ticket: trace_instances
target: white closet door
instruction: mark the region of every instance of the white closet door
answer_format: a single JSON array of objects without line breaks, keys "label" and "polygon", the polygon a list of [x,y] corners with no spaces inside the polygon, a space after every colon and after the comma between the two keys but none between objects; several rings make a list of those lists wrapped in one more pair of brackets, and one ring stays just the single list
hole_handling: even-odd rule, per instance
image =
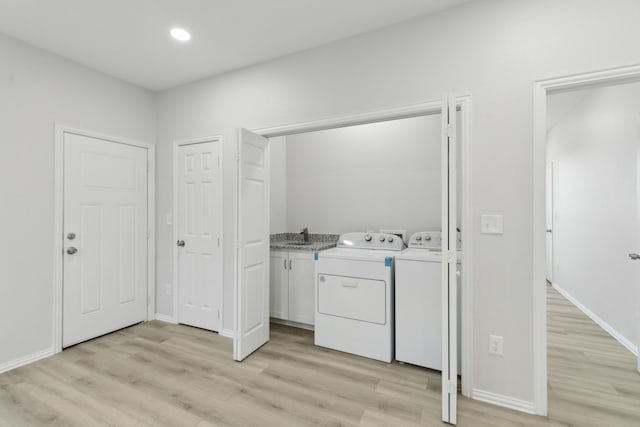
[{"label": "white closet door", "polygon": [[218,332],[220,323],[219,315],[221,288],[222,284],[220,256],[221,217],[220,170],[219,156],[221,143],[212,141],[180,146],[178,150],[178,207],[177,211],[178,239],[176,243],[178,247],[178,322]]},{"label": "white closet door", "polygon": [[442,420],[451,424],[456,424],[457,416],[457,341],[457,259],[457,213],[456,152],[457,148],[456,131],[456,103],[455,96],[448,94],[443,97],[442,116],[442,261]]},{"label": "white closet door", "polygon": [[241,361],[269,340],[269,268],[270,264],[269,207],[269,171],[267,151],[268,140],[242,128],[239,132],[238,155],[238,254],[236,294],[236,333],[234,341],[234,359]]},{"label": "white closet door", "polygon": [[64,137],[64,244],[63,287],[63,346],[66,347],[145,320],[147,312],[147,149],[74,134],[66,133]]}]

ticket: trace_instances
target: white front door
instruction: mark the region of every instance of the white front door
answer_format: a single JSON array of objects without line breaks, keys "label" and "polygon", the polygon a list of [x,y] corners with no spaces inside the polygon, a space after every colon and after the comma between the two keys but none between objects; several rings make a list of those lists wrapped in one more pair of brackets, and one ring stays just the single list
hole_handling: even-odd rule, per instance
[{"label": "white front door", "polygon": [[147,194],[148,188],[147,149],[65,132],[64,139],[64,213],[63,308],[63,348],[145,320],[147,313],[147,236]]},{"label": "white front door", "polygon": [[269,269],[270,265],[269,206],[269,190],[268,139],[241,128],[238,138],[238,204],[237,219],[238,223],[237,250],[236,317],[236,332],[234,342],[234,359],[241,361],[269,340]]},{"label": "white front door", "polygon": [[457,169],[456,106],[456,97],[450,94],[443,97],[442,113],[442,161],[441,165],[442,177],[442,301],[442,420],[451,424],[456,424],[457,414],[457,390],[458,356],[457,345],[458,341],[457,312],[458,307],[457,284],[457,182]]},{"label": "white front door", "polygon": [[221,219],[222,213],[221,204],[220,141],[211,141],[178,146],[177,175],[178,185],[177,204],[178,286],[178,322],[210,330],[219,331],[220,320],[219,315],[222,280],[221,249]]}]

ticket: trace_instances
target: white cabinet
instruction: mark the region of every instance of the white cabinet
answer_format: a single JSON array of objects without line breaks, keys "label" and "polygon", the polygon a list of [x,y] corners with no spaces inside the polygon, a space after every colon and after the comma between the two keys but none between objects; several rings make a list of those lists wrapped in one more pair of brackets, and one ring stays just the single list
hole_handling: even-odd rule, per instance
[{"label": "white cabinet", "polygon": [[281,319],[288,319],[289,315],[288,267],[288,252],[271,252],[270,254],[270,317]]},{"label": "white cabinet", "polygon": [[279,251],[272,251],[270,269],[270,316],[274,318],[312,325],[314,324],[314,281],[315,267],[314,254],[309,252]]}]

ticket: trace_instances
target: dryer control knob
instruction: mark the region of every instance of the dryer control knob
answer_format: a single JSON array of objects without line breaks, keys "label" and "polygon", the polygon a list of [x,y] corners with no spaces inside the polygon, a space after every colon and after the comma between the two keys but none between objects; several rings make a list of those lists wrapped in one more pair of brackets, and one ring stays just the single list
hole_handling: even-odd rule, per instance
[{"label": "dryer control knob", "polygon": [[379,240],[380,242],[384,242],[385,240],[385,236],[380,236]]},{"label": "dryer control knob", "polygon": [[387,240],[389,243],[392,243],[394,239],[394,238],[390,236]]},{"label": "dryer control knob", "polygon": [[417,241],[421,241],[422,239],[423,238],[419,235],[417,236],[416,236],[415,240]]},{"label": "dryer control knob", "polygon": [[429,235],[425,235],[424,239],[426,240],[424,241],[429,241],[431,240],[431,236]]},{"label": "dryer control knob", "polygon": [[370,242],[372,240],[372,236],[370,234],[366,234],[364,237],[364,240],[368,242]]}]

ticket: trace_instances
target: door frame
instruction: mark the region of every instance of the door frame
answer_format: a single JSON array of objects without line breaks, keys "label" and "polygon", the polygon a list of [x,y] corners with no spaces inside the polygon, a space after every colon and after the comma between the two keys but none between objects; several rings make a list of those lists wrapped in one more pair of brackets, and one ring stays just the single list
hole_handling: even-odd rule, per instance
[{"label": "door frame", "polygon": [[143,148],[147,150],[147,279],[147,310],[146,321],[155,319],[155,145],[123,137],[111,135],[73,127],[55,122],[54,127],[54,220],[53,257],[54,261],[52,339],[54,354],[62,351],[63,315],[63,290],[64,208],[64,140],[65,134],[71,134],[103,140],[108,143],[114,143]]},{"label": "door frame", "polygon": [[533,279],[532,283],[533,299],[533,348],[534,365],[533,369],[534,379],[534,412],[538,415],[546,416],[548,408],[547,381],[546,278],[546,201],[545,196],[547,109],[547,95],[558,92],[632,82],[640,80],[640,65],[632,65],[596,71],[543,79],[534,81],[532,86],[533,96],[533,225],[532,229],[533,243]]},{"label": "door frame", "polygon": [[[212,135],[207,136],[176,140],[173,143],[173,191],[172,214],[173,242],[175,242],[179,239],[177,217],[178,219],[178,204],[179,182],[178,173],[179,169],[178,156],[180,147],[184,146],[210,142],[219,143],[218,148],[220,178],[218,187],[219,195],[219,201],[221,215],[219,219],[220,235],[219,255],[220,269],[219,277],[220,283],[220,292],[218,304],[219,316],[219,334],[224,330],[224,315],[223,311],[224,291],[223,275],[224,267],[223,261],[224,257],[223,222],[224,207],[223,186],[223,169],[224,165],[223,156],[223,139],[221,135]],[[178,247],[173,243],[173,279],[172,289],[173,307],[172,316],[162,315],[162,320],[177,324],[179,320],[179,298]]]},{"label": "door frame", "polygon": [[[472,187],[472,160],[471,156],[472,138],[472,96],[469,94],[456,97],[456,106],[461,110],[461,134],[458,138],[461,143],[458,148],[462,151],[462,218],[461,223],[464,246],[462,258],[463,268],[461,292],[461,360],[462,394],[468,397],[472,397],[473,391],[473,323],[472,318],[473,296],[473,250],[472,238],[473,220],[471,203]],[[269,138],[337,128],[441,113],[442,99],[437,99],[416,104],[368,112],[359,114],[347,115],[307,122],[252,130],[256,134]],[[237,272],[237,245],[236,245],[234,266]],[[237,236],[238,223],[236,214],[235,235]],[[237,275],[235,275],[234,289],[237,289]]]}]

